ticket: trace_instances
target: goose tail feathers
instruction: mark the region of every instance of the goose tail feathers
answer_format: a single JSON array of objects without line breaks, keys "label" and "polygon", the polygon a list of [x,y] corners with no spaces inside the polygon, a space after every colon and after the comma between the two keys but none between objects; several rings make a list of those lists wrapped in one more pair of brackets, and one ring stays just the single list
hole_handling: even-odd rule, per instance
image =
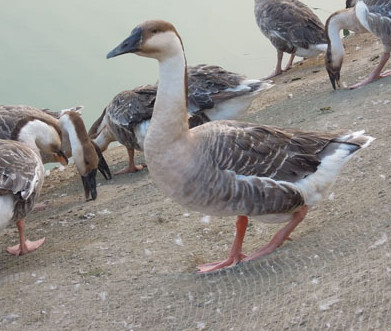
[{"label": "goose tail feathers", "polygon": [[338,141],[343,142],[354,145],[358,146],[357,150],[365,148],[369,146],[375,139],[374,137],[367,135],[365,135],[365,130],[360,130],[362,131],[358,131],[351,133],[347,134],[339,138]]}]

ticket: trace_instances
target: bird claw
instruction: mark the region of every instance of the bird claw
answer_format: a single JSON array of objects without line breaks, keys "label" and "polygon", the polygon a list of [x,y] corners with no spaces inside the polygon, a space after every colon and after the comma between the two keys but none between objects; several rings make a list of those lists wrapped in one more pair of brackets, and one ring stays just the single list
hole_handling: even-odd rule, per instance
[{"label": "bird claw", "polygon": [[239,263],[247,257],[244,253],[240,253],[240,255],[236,257],[230,256],[225,260],[223,261],[215,262],[204,264],[197,266],[198,272],[199,273],[206,273],[214,271],[225,268],[229,268],[234,266]]},{"label": "bird claw", "polygon": [[35,250],[44,244],[45,238],[41,239],[36,241],[32,241],[26,240],[24,244],[24,245],[21,246],[20,244],[10,247],[7,248],[7,252],[13,255],[17,256],[26,254]]}]

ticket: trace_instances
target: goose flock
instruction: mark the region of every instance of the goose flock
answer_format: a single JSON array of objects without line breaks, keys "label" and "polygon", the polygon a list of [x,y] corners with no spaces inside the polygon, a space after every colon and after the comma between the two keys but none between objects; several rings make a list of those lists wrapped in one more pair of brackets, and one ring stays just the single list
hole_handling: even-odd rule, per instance
[{"label": "goose flock", "polygon": [[[87,132],[79,109],[66,109],[57,113],[28,106],[0,106],[0,210],[0,225],[3,229],[11,221],[16,222],[20,239],[19,245],[6,249],[10,253],[16,255],[26,254],[41,246],[46,238],[31,243],[24,236],[25,218],[34,208],[44,181],[43,163],[54,162],[68,163],[68,158],[72,157],[82,180],[86,200],[97,198],[96,177],[98,169],[106,179],[111,179],[111,172],[102,154],[114,140],[126,146],[129,162],[116,175],[136,172],[147,166],[154,183],[170,198],[189,209],[212,215],[236,217],[236,234],[227,259],[197,266],[199,273],[210,272],[259,258],[274,251],[290,238],[290,234],[305,217],[310,207],[322,201],[344,165],[356,153],[370,145],[374,138],[362,131],[316,132],[237,121],[244,115],[254,99],[274,85],[269,79],[291,68],[295,56],[310,57],[325,53],[325,64],[333,89],[339,86],[344,50],[339,31],[346,29],[359,33],[370,32],[380,38],[385,50],[379,64],[367,79],[350,87],[357,88],[391,74],[390,72],[381,72],[389,57],[391,44],[391,1],[379,0],[346,1],[346,9],[341,9],[332,14],[324,25],[309,7],[297,0],[255,0],[254,13],[259,28],[277,50],[277,65],[272,74],[262,79],[250,79],[216,65],[188,66],[181,37],[172,23],[161,20],[148,20],[136,26],[125,40],[106,55],[110,58],[129,53],[157,60],[159,65],[159,81],[155,84],[142,86],[121,92],[114,97]],[[241,252],[249,217],[265,222],[287,222],[268,244],[247,255]],[[146,164],[134,164],[134,150],[144,151]],[[283,52],[291,54],[286,67],[282,69]]]}]

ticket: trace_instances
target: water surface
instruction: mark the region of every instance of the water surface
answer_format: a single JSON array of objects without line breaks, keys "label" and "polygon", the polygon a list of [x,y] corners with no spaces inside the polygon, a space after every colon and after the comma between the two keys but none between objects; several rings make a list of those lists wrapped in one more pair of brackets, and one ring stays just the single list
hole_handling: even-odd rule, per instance
[{"label": "water surface", "polygon": [[[130,89],[143,84],[154,83],[157,79],[157,62],[132,55],[106,60],[106,53],[128,36],[134,26],[147,19],[156,18],[168,20],[174,23],[183,40],[189,64],[207,63],[220,65],[229,70],[245,74],[251,78],[263,77],[272,72],[276,61],[276,52],[268,40],[260,32],[255,22],[253,11],[253,0],[199,0],[195,1],[177,0],[78,0],[59,1],[47,0],[0,0],[0,104],[23,104],[54,109],[59,109],[77,105],[84,105],[83,117],[88,128],[115,94],[125,89]],[[308,0],[303,2],[312,7],[323,22],[335,10],[343,8],[345,1],[341,0],[318,1]]]}]

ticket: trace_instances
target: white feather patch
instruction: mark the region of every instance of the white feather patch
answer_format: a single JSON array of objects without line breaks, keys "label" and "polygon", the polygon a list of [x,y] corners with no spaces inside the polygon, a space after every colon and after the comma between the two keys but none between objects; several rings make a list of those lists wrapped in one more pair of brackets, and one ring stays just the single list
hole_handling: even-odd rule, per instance
[{"label": "white feather patch", "polygon": [[4,195],[0,196],[0,208],[1,212],[0,213],[0,230],[4,229],[7,226],[13,215],[14,205],[14,200],[13,196],[10,194],[8,195]]}]

